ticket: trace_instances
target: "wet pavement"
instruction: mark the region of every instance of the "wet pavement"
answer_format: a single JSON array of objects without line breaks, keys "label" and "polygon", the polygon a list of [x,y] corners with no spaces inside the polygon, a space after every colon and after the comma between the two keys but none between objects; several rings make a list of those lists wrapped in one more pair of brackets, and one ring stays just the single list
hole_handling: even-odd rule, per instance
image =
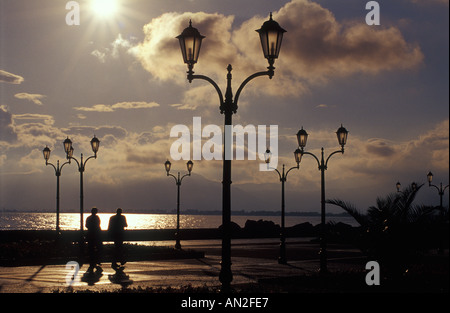
[{"label": "wet pavement", "polygon": [[[181,243],[183,249],[191,249],[205,253],[205,258],[130,262],[126,263],[123,273],[115,271],[109,263],[102,264],[102,271],[92,275],[86,275],[87,265],[82,265],[80,269],[76,262],[64,265],[23,266],[19,267],[0,267],[0,293],[42,293],[63,292],[69,288],[76,290],[89,290],[97,292],[106,292],[119,290],[127,286],[131,288],[179,288],[184,286],[217,288],[221,285],[219,278],[221,255],[221,243],[216,239],[206,241],[186,241]],[[232,267],[233,277],[232,286],[257,284],[261,281],[274,278],[293,277],[307,274],[316,273],[319,267],[318,244],[311,243],[303,239],[293,239],[286,244],[287,264],[278,264],[279,248],[278,240],[274,239],[244,240],[234,240],[232,244]],[[367,261],[357,249],[340,245],[329,244],[328,249],[328,271],[363,270]]]},{"label": "wet pavement", "polygon": [[[287,264],[278,264],[279,244],[277,239],[243,240],[234,240],[232,246],[232,293],[219,292],[221,285],[219,279],[221,255],[221,243],[217,240],[195,241],[182,241],[182,248],[205,252],[203,258],[179,259],[131,262],[126,263],[121,277],[109,264],[103,264],[103,270],[100,275],[86,276],[87,265],[83,265],[74,276],[77,264],[10,267],[0,267],[0,299],[5,307],[31,311],[42,308],[78,311],[110,311],[195,312],[295,312],[317,308],[322,312],[340,309],[350,312],[360,312],[362,308],[369,308],[375,311],[382,311],[397,304],[404,309],[429,308],[430,302],[437,308],[448,304],[448,291],[435,293],[426,286],[420,289],[420,297],[417,292],[397,294],[402,291],[395,289],[387,293],[382,292],[375,286],[367,287],[365,280],[365,267],[368,260],[358,250],[348,246],[328,244],[328,271],[335,274],[344,273],[343,278],[354,277],[344,286],[325,283],[327,289],[322,289],[323,279],[317,279],[319,264],[319,245],[302,239],[288,239],[286,248]],[[363,275],[350,275],[354,271],[362,271]],[[172,243],[158,242],[163,245]]]}]

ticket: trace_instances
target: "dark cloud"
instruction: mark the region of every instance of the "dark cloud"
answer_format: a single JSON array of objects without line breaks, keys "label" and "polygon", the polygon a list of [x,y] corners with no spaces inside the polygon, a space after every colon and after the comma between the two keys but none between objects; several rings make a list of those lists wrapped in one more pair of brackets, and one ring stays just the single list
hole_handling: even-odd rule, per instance
[{"label": "dark cloud", "polygon": [[374,156],[385,157],[389,157],[395,154],[395,149],[390,145],[385,142],[381,141],[375,141],[368,143],[366,146],[366,150],[370,155]]},{"label": "dark cloud", "polygon": [[418,45],[407,43],[399,29],[395,27],[375,27],[366,25],[364,21],[339,23],[331,12],[318,4],[307,0],[294,0],[286,5],[274,16],[283,27],[289,30],[283,43],[280,61],[291,66],[285,68],[298,76],[308,78],[345,75],[357,72],[372,73],[388,70],[413,68],[422,63],[423,55]]}]

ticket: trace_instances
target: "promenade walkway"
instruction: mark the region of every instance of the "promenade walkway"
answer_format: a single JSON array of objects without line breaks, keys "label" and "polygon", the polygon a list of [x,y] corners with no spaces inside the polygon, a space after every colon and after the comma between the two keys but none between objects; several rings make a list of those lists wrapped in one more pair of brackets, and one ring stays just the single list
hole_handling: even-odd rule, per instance
[{"label": "promenade walkway", "polygon": [[[165,288],[170,287],[175,289],[185,286],[219,288],[220,284],[218,277],[220,271],[221,247],[219,239],[205,241],[182,241],[182,248],[205,252],[205,258],[130,262],[126,263],[124,272],[128,279],[121,280],[115,279],[115,272],[108,263],[102,264],[103,271],[100,276],[91,280],[83,279],[83,275],[86,271],[87,265],[82,265],[73,281],[74,267],[66,267],[66,265],[52,265],[9,267],[0,267],[0,293],[46,293],[58,291],[63,292],[68,290],[68,281],[74,290],[86,290],[101,292],[120,290],[124,286],[131,288]],[[272,279],[289,278],[317,272],[319,266],[318,251],[318,245],[299,239],[292,238],[287,244],[288,265],[278,264],[279,247],[277,239],[233,240],[232,255],[233,286],[248,286],[268,282]],[[367,261],[357,249],[331,244],[328,248],[328,269],[332,271],[363,270]]]}]

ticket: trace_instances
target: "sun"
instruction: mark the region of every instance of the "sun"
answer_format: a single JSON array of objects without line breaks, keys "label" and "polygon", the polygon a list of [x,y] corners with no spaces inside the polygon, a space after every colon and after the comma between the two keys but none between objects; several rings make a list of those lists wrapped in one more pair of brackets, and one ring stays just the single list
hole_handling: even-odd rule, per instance
[{"label": "sun", "polygon": [[96,16],[103,18],[113,17],[117,12],[119,8],[119,4],[117,0],[91,0],[91,9]]}]

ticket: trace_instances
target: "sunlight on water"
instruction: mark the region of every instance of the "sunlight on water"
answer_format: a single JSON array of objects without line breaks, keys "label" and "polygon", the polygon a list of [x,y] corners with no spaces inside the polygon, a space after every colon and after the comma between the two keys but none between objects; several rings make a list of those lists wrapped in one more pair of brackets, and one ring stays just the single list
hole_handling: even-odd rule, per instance
[{"label": "sunlight on water", "polygon": [[[128,225],[127,229],[165,229],[176,228],[176,215],[172,214],[124,214],[127,220]],[[60,227],[62,230],[67,229],[79,229],[80,225],[80,218],[79,214],[73,213],[68,213],[66,214],[62,214],[60,218]],[[198,219],[191,216],[180,217],[180,227],[187,228],[193,228],[198,227]],[[101,223],[101,229],[104,230],[108,229],[108,225],[110,217],[116,214],[106,213],[98,213]],[[91,214],[84,214],[84,221],[89,215]],[[53,216],[54,223],[56,223],[56,218]]]},{"label": "sunlight on water", "polygon": [[[124,214],[127,220],[128,225],[128,229],[170,229],[176,228],[176,214],[133,214]],[[203,227],[202,218],[199,216],[183,215],[185,216],[180,216],[180,228],[196,228]],[[109,218],[115,214],[98,214],[101,220],[101,228],[105,230],[108,228]]]},{"label": "sunlight on water", "polygon": [[[0,230],[49,230],[56,229],[56,213],[38,213],[0,212]],[[127,219],[128,229],[176,229],[176,214],[156,214],[126,213],[125,211],[124,215]],[[222,222],[222,216],[218,215],[180,215],[180,229],[210,228],[216,228],[220,226]],[[80,230],[80,213],[60,213],[60,230]],[[236,223],[241,227],[244,227],[247,220],[261,220],[272,221],[276,224],[280,225],[280,217],[276,216],[241,216],[237,215],[232,217],[232,221]],[[286,227],[293,226],[302,223],[309,222],[315,225],[320,223],[320,216],[290,216],[286,218]],[[349,217],[329,217],[326,221],[343,222],[353,226],[357,226],[353,218]],[[115,213],[99,213],[102,230],[107,230],[109,219]],[[83,214],[84,223],[90,213],[87,212]]]},{"label": "sunlight on water", "polygon": [[[56,229],[56,214],[52,213],[0,213],[0,230],[13,229]],[[124,214],[127,220],[128,225],[127,229],[176,229],[176,214],[137,214],[131,213],[129,214]],[[75,230],[80,229],[80,213],[60,213],[60,230]],[[196,228],[209,227],[205,225],[207,217],[201,216],[186,215],[180,217],[180,228]],[[101,230],[107,230],[110,217],[116,214],[111,213],[99,213],[98,215],[101,221]],[[85,222],[90,213],[84,213],[83,218]],[[211,227],[218,227],[218,224]]]}]

